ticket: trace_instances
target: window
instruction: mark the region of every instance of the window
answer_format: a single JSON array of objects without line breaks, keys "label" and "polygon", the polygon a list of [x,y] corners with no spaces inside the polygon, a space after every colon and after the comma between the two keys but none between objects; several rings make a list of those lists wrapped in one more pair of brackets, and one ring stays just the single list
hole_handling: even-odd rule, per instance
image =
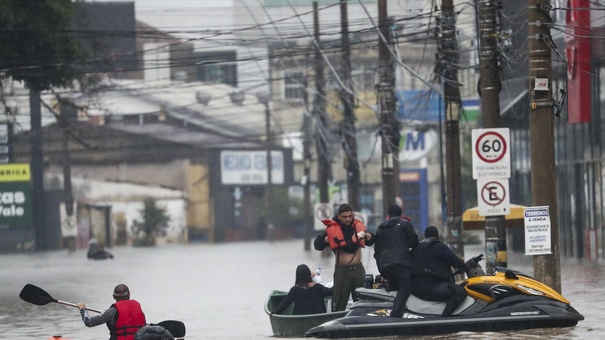
[{"label": "window", "polygon": [[305,78],[303,72],[285,72],[283,78],[284,89],[283,94],[284,99],[288,100],[292,100],[303,99],[305,94],[305,87],[304,89],[305,82]]},{"label": "window", "polygon": [[204,82],[230,84],[228,85],[237,86],[237,78],[236,51],[214,51],[210,52],[196,53],[196,58],[198,63],[197,74],[197,79]]}]

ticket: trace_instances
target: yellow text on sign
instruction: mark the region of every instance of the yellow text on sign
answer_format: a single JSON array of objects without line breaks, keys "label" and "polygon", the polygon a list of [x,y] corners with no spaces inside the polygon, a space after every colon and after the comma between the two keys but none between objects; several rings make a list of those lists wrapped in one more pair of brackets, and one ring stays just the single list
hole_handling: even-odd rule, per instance
[{"label": "yellow text on sign", "polygon": [[30,164],[26,163],[21,164],[0,164],[0,182],[6,182],[29,181],[31,180]]}]

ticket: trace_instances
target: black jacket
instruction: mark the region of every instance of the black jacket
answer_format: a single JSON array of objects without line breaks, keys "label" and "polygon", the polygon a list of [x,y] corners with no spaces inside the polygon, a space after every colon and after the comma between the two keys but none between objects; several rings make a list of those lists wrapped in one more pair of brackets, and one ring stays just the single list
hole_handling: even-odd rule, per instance
[{"label": "black jacket", "polygon": [[454,254],[448,246],[435,239],[427,238],[420,242],[418,246],[412,251],[412,269],[413,277],[424,276],[432,276],[453,283],[454,277],[451,268],[452,267],[464,272],[466,269],[465,263],[459,257]]},{"label": "black jacket", "polygon": [[414,228],[409,220],[399,217],[391,217],[380,224],[376,233],[374,246],[375,250],[374,257],[376,261],[378,269],[382,272],[383,268],[390,264],[401,264],[406,267],[411,267],[411,257],[409,252],[409,248],[415,248],[418,244],[418,236]]}]

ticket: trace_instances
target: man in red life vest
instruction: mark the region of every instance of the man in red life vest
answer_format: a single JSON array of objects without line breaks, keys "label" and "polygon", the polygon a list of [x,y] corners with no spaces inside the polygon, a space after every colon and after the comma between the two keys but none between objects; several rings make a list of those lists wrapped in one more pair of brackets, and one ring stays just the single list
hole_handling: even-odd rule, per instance
[{"label": "man in red life vest", "polygon": [[123,284],[119,284],[114,288],[113,298],[117,301],[101,314],[90,317],[84,303],[77,303],[83,322],[88,327],[93,327],[102,324],[106,324],[110,332],[110,336],[109,340],[134,340],[135,334],[141,327],[145,326],[146,322],[145,316],[138,302],[130,299],[130,295],[129,288]]},{"label": "man in red life vest", "polygon": [[354,219],[354,214],[350,204],[343,204],[339,207],[337,215],[330,220],[321,221],[326,225],[326,232],[317,236],[314,242],[314,246],[316,250],[322,250],[329,246],[336,256],[336,261],[334,275],[334,279],[333,296],[334,300],[333,307],[333,311],[340,311],[345,310],[351,293],[356,300],[355,289],[364,286],[365,270],[361,262],[361,248],[366,245],[371,246],[374,242],[372,233],[367,232],[366,227],[361,221]]}]

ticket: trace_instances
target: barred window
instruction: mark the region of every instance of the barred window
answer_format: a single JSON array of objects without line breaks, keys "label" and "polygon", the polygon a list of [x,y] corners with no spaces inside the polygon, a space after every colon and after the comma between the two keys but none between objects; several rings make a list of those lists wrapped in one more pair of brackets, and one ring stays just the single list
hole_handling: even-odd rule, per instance
[{"label": "barred window", "polygon": [[302,72],[285,72],[283,79],[284,89],[283,93],[284,95],[284,99],[288,100],[303,99],[305,94],[304,91],[305,77]]}]

